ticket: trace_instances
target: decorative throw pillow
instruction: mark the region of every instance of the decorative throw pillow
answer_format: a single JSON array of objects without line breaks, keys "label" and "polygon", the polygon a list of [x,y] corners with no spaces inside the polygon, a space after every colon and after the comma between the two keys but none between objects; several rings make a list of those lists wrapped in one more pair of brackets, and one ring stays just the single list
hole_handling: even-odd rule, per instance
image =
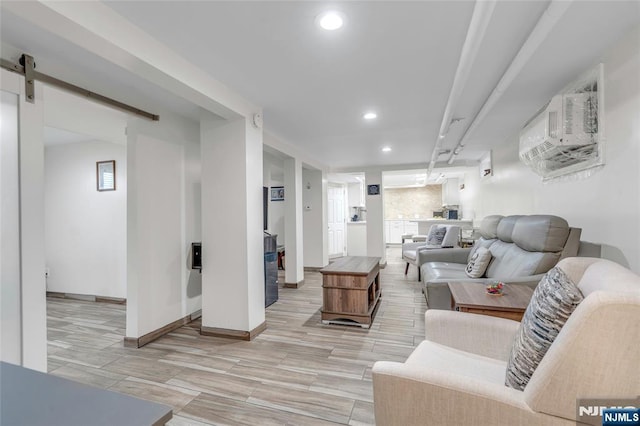
[{"label": "decorative throw pillow", "polygon": [[429,234],[427,238],[427,245],[441,245],[444,239],[446,232],[446,227],[437,227],[434,229],[430,229]]},{"label": "decorative throw pillow", "polygon": [[488,266],[492,258],[491,252],[487,248],[483,247],[479,247],[473,254],[470,259],[465,269],[466,274],[471,278],[478,278],[482,277],[485,273]]},{"label": "decorative throw pillow", "polygon": [[524,389],[538,365],[571,314],[583,299],[583,295],[577,287],[560,268],[553,268],[543,277],[533,293],[530,303],[527,308],[515,337],[506,370],[505,385],[520,390]]}]

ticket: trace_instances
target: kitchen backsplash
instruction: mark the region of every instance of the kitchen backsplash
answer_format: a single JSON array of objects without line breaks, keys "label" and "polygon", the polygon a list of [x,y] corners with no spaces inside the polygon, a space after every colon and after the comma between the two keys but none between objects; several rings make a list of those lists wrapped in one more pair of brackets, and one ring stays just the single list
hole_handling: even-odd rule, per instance
[{"label": "kitchen backsplash", "polygon": [[433,211],[437,211],[442,210],[442,185],[427,185],[427,186],[416,188],[397,188],[393,189],[389,188],[384,190],[384,211],[386,220],[405,219],[428,219],[433,217]]}]

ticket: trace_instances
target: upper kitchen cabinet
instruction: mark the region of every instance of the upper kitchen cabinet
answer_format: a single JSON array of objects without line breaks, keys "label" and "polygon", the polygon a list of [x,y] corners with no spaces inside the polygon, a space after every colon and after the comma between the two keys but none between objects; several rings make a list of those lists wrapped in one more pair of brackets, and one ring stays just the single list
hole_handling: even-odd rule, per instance
[{"label": "upper kitchen cabinet", "polygon": [[348,184],[348,201],[350,207],[357,206],[365,206],[364,185],[362,182],[352,182]]},{"label": "upper kitchen cabinet", "polygon": [[448,178],[442,186],[442,205],[460,205],[459,181],[457,178]]}]

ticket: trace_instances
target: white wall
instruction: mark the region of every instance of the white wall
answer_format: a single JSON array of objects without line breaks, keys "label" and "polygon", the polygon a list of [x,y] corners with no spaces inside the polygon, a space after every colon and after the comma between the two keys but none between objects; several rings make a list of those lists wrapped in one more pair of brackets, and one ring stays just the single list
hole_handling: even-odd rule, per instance
[{"label": "white wall", "polygon": [[199,129],[199,125],[166,112],[161,112],[160,122],[150,122],[146,120],[131,118],[127,128],[127,165],[128,179],[127,214],[127,250],[128,254],[127,275],[127,337],[139,337],[179,319],[200,308],[200,281],[199,272],[188,269],[187,260],[192,241],[200,241],[199,228],[200,221],[199,204]]},{"label": "white wall", "polygon": [[44,90],[46,102],[44,114],[45,124],[51,127],[68,130],[80,134],[92,136],[97,140],[125,144],[126,140],[125,130],[127,118],[127,114],[115,109],[94,102],[80,96],[74,95],[54,87],[45,85]]},{"label": "white wall", "polygon": [[317,170],[303,169],[302,175],[303,187],[303,227],[304,267],[323,267],[328,264],[327,247],[327,242],[326,203],[322,202],[326,199],[326,185],[323,185],[323,171]]},{"label": "white wall", "polygon": [[[126,298],[126,202],[127,184],[126,147],[120,144],[98,141],[48,146],[45,150],[45,240],[46,265],[50,269],[47,284],[48,291],[122,298]],[[96,191],[96,161],[116,160],[116,191]]]},{"label": "white wall", "polygon": [[465,190],[461,192],[461,204],[473,206],[476,220],[491,214],[554,214],[565,218],[571,226],[582,228],[582,240],[605,244],[603,255],[628,266],[636,272],[640,272],[640,174],[640,83],[640,53],[638,46],[640,27],[636,28],[619,42],[603,57],[605,77],[604,133],[606,139],[604,168],[590,177],[571,181],[543,184],[540,177],[521,163],[518,158],[518,139],[516,134],[510,138],[511,142],[493,152],[493,164],[494,176],[481,180],[476,172],[465,175]]},{"label": "white wall", "polygon": [[[191,140],[185,140],[183,145],[184,153],[184,198],[183,229],[184,235],[183,244],[184,250],[189,250],[191,242],[201,242],[202,238],[201,197],[201,158],[199,138],[197,143]],[[198,271],[189,269],[191,265],[187,264],[187,268],[183,270],[183,290],[182,299],[184,304],[183,312],[190,314],[200,310],[202,306],[202,274]]]}]

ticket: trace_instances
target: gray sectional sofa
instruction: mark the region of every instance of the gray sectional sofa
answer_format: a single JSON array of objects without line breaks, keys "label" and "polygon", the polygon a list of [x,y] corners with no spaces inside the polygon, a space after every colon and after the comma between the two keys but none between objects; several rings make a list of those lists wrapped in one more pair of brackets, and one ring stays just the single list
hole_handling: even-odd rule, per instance
[{"label": "gray sectional sofa", "polygon": [[[447,283],[453,281],[474,281],[481,285],[491,282],[516,283],[535,287],[545,273],[554,266],[560,259],[577,255],[580,242],[581,229],[569,227],[568,223],[560,217],[549,215],[509,216],[505,217],[496,215],[486,217],[482,222],[479,230],[481,235],[472,248],[460,248],[419,251],[417,263],[420,267],[424,293],[429,309],[451,309],[451,296]],[[469,278],[465,272],[468,261],[478,247],[485,247],[491,252],[492,258],[482,278]]]}]

